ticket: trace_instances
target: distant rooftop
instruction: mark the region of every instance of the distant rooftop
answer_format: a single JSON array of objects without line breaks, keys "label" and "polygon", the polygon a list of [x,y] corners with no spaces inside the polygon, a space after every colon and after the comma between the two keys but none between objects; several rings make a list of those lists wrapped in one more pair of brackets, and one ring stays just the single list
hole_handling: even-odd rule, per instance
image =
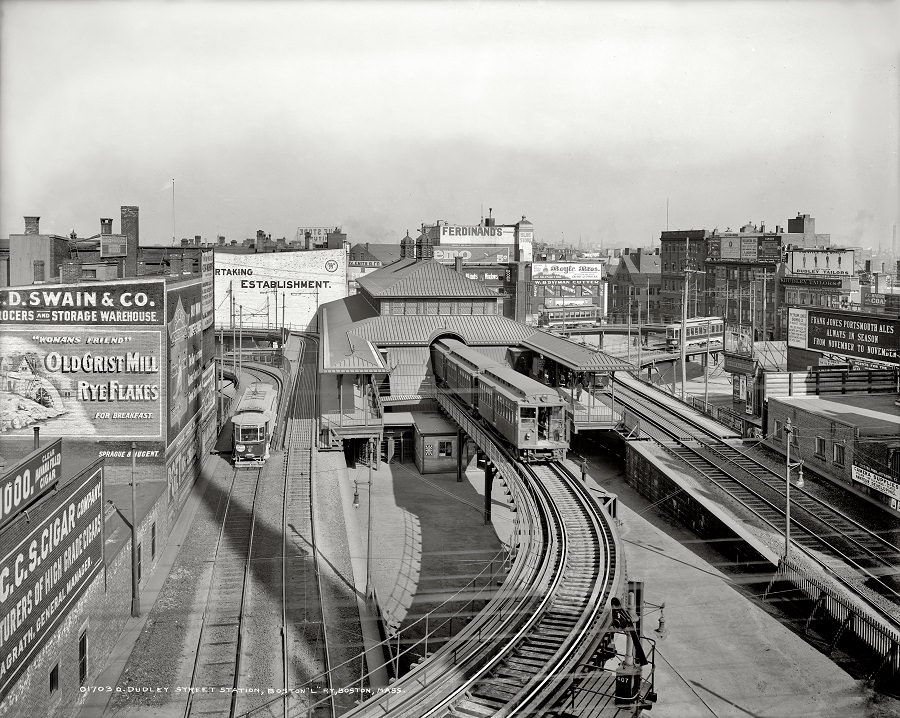
[{"label": "distant rooftop", "polygon": [[434,260],[402,259],[359,278],[358,283],[360,287],[376,298],[422,297],[447,298],[465,297],[478,298],[494,298],[498,296],[494,290],[483,283],[470,279],[450,268]]}]

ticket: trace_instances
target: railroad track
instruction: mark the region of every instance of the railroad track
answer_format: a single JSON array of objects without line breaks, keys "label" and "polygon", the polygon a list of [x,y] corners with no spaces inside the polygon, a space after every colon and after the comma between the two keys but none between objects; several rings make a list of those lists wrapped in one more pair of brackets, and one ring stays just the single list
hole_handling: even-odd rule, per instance
[{"label": "railroad track", "polygon": [[313,510],[313,471],[317,390],[316,345],[310,338],[300,337],[301,347],[300,365],[285,418],[283,445],[284,449],[284,500],[282,518],[283,549],[282,554],[282,612],[284,713],[311,716],[334,716],[336,711],[330,666],[323,594],[318,567]]},{"label": "railroad track", "polygon": [[621,591],[624,579],[619,548],[610,520],[576,478],[560,464],[526,465],[510,460],[492,437],[443,391],[438,392],[439,403],[488,455],[511,492],[517,512],[512,565],[502,587],[464,630],[391,686],[392,692],[378,694],[346,716],[469,716],[544,715],[570,684],[576,666],[588,660],[612,622],[609,599]]},{"label": "railroad track", "polygon": [[[857,569],[880,595],[900,605],[900,595],[881,578],[896,575],[898,568],[899,549],[824,502],[795,486],[792,490],[791,503],[795,509],[791,521],[793,542],[802,546],[840,576],[849,568]],[[666,446],[667,450],[731,496],[776,532],[783,532],[785,523],[785,494],[784,479],[732,447],[694,442]],[[739,457],[745,466],[733,460]]]},{"label": "railroad track", "polygon": [[[779,534],[784,530],[786,494],[784,477],[742,451],[715,436],[703,426],[683,416],[665,416],[665,404],[622,384],[629,396],[638,396],[654,405],[652,412],[641,406],[644,422],[651,424],[655,430],[653,438],[698,473],[719,487]],[[900,564],[900,548],[874,533],[836,508],[799,487],[792,487],[791,502],[797,513],[792,518],[792,525],[795,529],[794,542],[816,555],[819,561],[840,575],[846,575],[848,568],[858,571],[873,590],[890,601],[900,604],[900,596],[885,576],[896,576]]]},{"label": "railroad track", "polygon": [[241,671],[241,649],[245,601],[249,580],[249,561],[256,518],[256,501],[263,468],[234,468],[221,520],[222,525],[217,539],[210,582],[200,628],[191,677],[191,687],[201,692],[189,692],[184,716],[234,716]]},{"label": "railroad track", "polygon": [[[698,435],[719,438],[709,427],[710,418],[706,420],[707,423],[691,417],[695,410],[684,404],[685,413],[674,415],[670,406],[658,398],[653,390],[646,390],[635,382],[618,378],[615,382],[616,389],[615,400],[622,406],[631,410],[641,417],[640,431],[651,438],[661,442],[673,439],[684,441],[695,439]],[[732,434],[732,438],[742,438],[737,434]],[[720,430],[725,431],[724,425]]]}]

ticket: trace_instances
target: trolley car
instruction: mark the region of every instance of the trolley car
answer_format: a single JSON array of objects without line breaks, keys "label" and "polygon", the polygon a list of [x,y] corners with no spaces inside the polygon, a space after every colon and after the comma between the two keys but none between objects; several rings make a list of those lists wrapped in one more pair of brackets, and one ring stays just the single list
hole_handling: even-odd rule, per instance
[{"label": "trolley car", "polygon": [[435,379],[468,406],[473,416],[480,419],[502,437],[519,459],[528,462],[564,459],[568,444],[568,427],[566,417],[566,404],[555,390],[503,364],[483,355],[457,340],[443,339],[432,345],[432,363]]},{"label": "trolley car", "polygon": [[269,384],[257,382],[249,385],[242,394],[232,418],[233,428],[233,458],[235,466],[262,466],[269,457],[269,445],[272,439],[277,412],[277,389]]},{"label": "trolley car", "polygon": [[557,329],[584,326],[595,326],[601,317],[600,308],[594,305],[584,305],[580,306],[555,306],[542,308],[539,318],[539,325],[552,329]]},{"label": "trolley car", "polygon": [[[724,332],[724,321],[722,317],[695,317],[687,320],[685,325],[687,337],[686,344],[688,346],[710,342],[723,342]],[[681,331],[681,321],[665,325],[666,339],[666,346],[669,351],[674,351],[680,347]]]}]

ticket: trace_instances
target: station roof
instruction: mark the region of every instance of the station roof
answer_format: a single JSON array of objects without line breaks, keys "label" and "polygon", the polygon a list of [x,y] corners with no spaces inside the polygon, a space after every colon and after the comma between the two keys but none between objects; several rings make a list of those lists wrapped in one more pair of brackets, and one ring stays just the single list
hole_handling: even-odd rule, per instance
[{"label": "station roof", "polygon": [[416,429],[420,434],[427,435],[457,435],[457,430],[456,426],[452,424],[442,415],[436,412],[412,412],[412,415]]},{"label": "station roof", "polygon": [[638,368],[627,360],[618,358],[544,331],[537,331],[520,343],[525,347],[541,354],[574,371],[634,371]]},{"label": "station roof", "polygon": [[389,373],[376,347],[420,346],[427,347],[439,336],[448,334],[460,336],[468,345],[494,347],[516,346],[535,332],[533,328],[499,315],[379,315],[362,295],[358,294],[322,305],[321,314],[322,350],[320,354],[320,370],[329,373]]},{"label": "station roof", "polygon": [[374,297],[383,298],[415,297],[446,298],[468,297],[473,298],[497,298],[497,292],[480,282],[469,279],[452,269],[434,260],[419,260],[407,258],[399,260],[357,279],[358,285]]},{"label": "station roof", "polygon": [[837,421],[857,427],[861,436],[886,436],[886,438],[900,438],[900,408],[894,403],[900,400],[900,394],[837,395],[781,397],[770,397],[770,401],[776,401],[803,410],[808,411],[832,421]]}]

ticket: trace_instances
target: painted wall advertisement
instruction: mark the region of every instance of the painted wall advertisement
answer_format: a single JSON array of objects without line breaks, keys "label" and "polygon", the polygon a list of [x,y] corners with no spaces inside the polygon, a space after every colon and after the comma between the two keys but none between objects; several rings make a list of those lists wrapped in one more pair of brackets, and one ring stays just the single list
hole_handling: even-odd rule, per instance
[{"label": "painted wall advertisement", "polygon": [[260,328],[280,326],[283,320],[289,326],[303,330],[314,329],[318,305],[347,297],[347,253],[342,249],[242,255],[215,253],[215,269],[216,323],[227,327],[238,326],[242,320],[244,326]]},{"label": "painted wall advertisement", "polygon": [[0,529],[36,501],[56,484],[61,477],[62,451],[62,439],[56,439],[55,441],[34,451],[8,470],[0,481]]},{"label": "painted wall advertisement", "polygon": [[36,423],[52,435],[104,439],[161,439],[163,435],[163,319],[165,315],[165,296],[163,280],[115,282],[92,285],[45,285],[37,289],[0,289],[0,430],[15,435],[29,433]]},{"label": "painted wall advertisement", "polygon": [[36,654],[49,639],[102,566],[102,510],[103,506],[102,467],[94,466],[80,474],[58,492],[29,512],[30,522],[17,523],[4,537],[4,552],[0,562],[0,624],[3,628],[0,643],[0,699],[12,704],[18,697],[14,696],[7,701],[7,693]]},{"label": "painted wall advertisement", "polygon": [[789,312],[788,346],[889,364],[898,364],[898,338],[900,334],[900,320],[875,315],[793,309]]},{"label": "painted wall advertisement", "polygon": [[571,262],[541,263],[537,262],[532,264],[532,280],[537,281],[575,281],[599,283],[603,281],[605,263],[597,263],[591,264]]},{"label": "painted wall advertisement", "polygon": [[475,226],[441,224],[439,228],[439,245],[464,245],[468,244],[481,245],[498,245],[515,246],[516,241],[515,226],[496,226],[488,227],[479,225]]},{"label": "painted wall advertisement", "polygon": [[433,247],[433,255],[435,259],[443,263],[454,264],[457,257],[461,258],[464,264],[489,264],[508,263],[514,260],[514,246],[484,245],[453,245],[443,247],[439,246]]},{"label": "painted wall advertisement", "polygon": [[215,311],[214,302],[214,285],[215,281],[214,270],[214,254],[213,250],[203,250],[201,254],[202,300],[202,328],[205,329],[209,327],[213,324]]},{"label": "painted wall advertisement", "polygon": [[533,253],[534,231],[530,224],[519,228],[517,240],[518,250],[518,261],[523,262],[533,262]]},{"label": "painted wall advertisement", "polygon": [[879,472],[864,468],[854,464],[852,467],[852,480],[874,489],[884,494],[893,499],[900,500],[900,485],[889,477]]},{"label": "painted wall advertisement", "polygon": [[46,325],[70,324],[96,326],[123,325],[152,325],[163,324],[164,308],[164,280],[125,280],[110,283],[69,285],[42,285],[38,288],[0,288],[0,325],[18,326],[35,324]]},{"label": "painted wall advertisement", "polygon": [[190,418],[198,413],[200,405],[200,382],[203,365],[202,326],[202,281],[195,281],[169,289],[167,295],[168,314],[167,319],[167,329],[169,352],[168,379],[168,406],[167,443],[171,444]]},{"label": "painted wall advertisement", "polygon": [[848,277],[852,276],[854,272],[854,250],[793,250],[788,253],[788,270],[791,274],[800,275],[830,276],[835,277],[843,276]]}]

